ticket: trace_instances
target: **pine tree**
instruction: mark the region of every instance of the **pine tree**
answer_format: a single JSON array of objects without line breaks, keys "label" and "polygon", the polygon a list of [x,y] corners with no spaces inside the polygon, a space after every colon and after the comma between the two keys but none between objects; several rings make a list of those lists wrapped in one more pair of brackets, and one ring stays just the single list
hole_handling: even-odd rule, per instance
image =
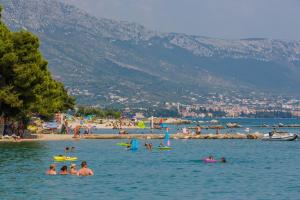
[{"label": "pine tree", "polygon": [[1,14],[2,8],[0,5],[0,115],[4,115],[4,117],[17,118],[28,118],[35,114],[37,114],[46,118],[51,118],[55,112],[64,111],[74,106],[74,99],[68,95],[62,83],[60,83],[53,79],[48,69],[46,61],[39,50],[40,43],[38,38],[28,31],[11,32],[5,24],[1,20]]}]

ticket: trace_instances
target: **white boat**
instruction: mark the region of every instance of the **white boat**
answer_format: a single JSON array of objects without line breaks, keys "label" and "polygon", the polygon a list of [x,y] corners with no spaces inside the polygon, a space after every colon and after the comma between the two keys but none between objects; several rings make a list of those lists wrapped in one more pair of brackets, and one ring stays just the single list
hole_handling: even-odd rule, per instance
[{"label": "white boat", "polygon": [[268,134],[264,134],[264,138],[263,136],[262,140],[271,141],[292,141],[296,139],[297,137],[297,135],[296,134],[288,133],[281,134],[277,133],[273,133],[271,132]]},{"label": "white boat", "polygon": [[237,123],[230,123],[232,122],[226,124],[227,128],[242,128],[240,127],[242,126]]}]

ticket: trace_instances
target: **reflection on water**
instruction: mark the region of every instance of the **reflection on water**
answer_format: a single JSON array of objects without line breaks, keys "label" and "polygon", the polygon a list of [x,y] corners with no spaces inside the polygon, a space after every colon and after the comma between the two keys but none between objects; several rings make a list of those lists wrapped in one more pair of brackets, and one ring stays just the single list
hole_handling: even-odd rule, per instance
[{"label": "reflection on water", "polygon": [[20,143],[10,142],[8,143],[1,143],[0,146],[0,166],[15,164],[12,166],[16,166],[19,163],[21,163],[25,161],[27,162],[33,160],[35,161],[42,160],[42,158],[45,154],[47,151],[45,144],[36,142],[24,142]]}]

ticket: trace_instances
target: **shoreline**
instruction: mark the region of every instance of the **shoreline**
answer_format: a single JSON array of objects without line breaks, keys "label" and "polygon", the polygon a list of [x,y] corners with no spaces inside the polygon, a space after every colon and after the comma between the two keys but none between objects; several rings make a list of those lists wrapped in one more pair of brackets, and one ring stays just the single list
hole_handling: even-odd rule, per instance
[{"label": "shoreline", "polygon": [[[15,139],[11,138],[7,139],[0,139],[0,143],[3,142],[23,142],[46,141],[67,141],[90,140],[103,140],[112,139],[116,140],[123,139],[140,139],[144,140],[157,139],[164,139],[165,134],[155,134],[128,134],[124,135],[114,134],[97,134],[83,135],[79,138],[73,138],[73,135],[59,134],[30,134],[31,138],[19,139]],[[175,134],[170,134],[170,139],[225,139],[261,139],[263,136],[263,134],[259,133],[242,134],[238,133],[226,133],[224,134],[203,134],[199,135]]]}]

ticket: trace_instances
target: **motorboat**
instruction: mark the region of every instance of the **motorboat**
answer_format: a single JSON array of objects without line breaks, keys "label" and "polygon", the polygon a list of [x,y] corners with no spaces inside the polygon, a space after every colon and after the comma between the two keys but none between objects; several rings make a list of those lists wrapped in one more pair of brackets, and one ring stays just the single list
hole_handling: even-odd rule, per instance
[{"label": "motorboat", "polygon": [[273,141],[292,141],[296,139],[298,137],[297,134],[289,133],[277,133],[271,132],[268,134],[264,134],[264,138],[263,136],[262,140]]}]

